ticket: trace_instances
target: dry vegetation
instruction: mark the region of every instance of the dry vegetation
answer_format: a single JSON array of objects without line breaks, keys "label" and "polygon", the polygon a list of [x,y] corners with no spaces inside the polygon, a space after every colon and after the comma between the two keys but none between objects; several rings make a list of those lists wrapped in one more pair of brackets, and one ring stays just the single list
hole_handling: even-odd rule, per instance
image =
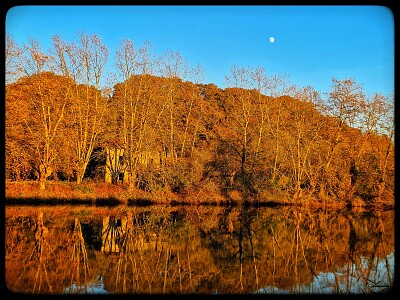
[{"label": "dry vegetation", "polygon": [[[342,207],[347,206],[394,206],[394,97],[377,94],[370,96],[365,95],[361,85],[354,78],[332,79],[331,91],[320,94],[311,87],[301,88],[294,86],[284,75],[268,75],[263,68],[242,68],[234,65],[227,79],[229,87],[223,90],[212,84],[201,84],[202,74],[200,68],[191,68],[177,52],[168,52],[159,56],[153,54],[151,45],[147,43],[140,47],[127,40],[121,42],[115,55],[120,82],[106,80],[105,68],[109,53],[100,36],[81,34],[76,42],[65,41],[59,36],[52,37],[52,48],[47,54],[33,38],[29,44],[18,45],[9,35],[6,41],[6,198],[99,199],[112,199],[124,203],[141,199],[162,203],[236,203],[244,201],[255,203],[275,202],[294,205]],[[99,86],[102,81],[109,82],[106,88]]]}]

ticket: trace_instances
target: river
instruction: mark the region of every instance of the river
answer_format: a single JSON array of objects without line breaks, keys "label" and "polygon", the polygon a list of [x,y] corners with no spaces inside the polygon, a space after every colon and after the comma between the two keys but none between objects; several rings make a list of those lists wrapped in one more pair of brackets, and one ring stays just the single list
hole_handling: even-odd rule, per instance
[{"label": "river", "polygon": [[325,294],[366,294],[391,291],[394,279],[394,211],[328,210],[287,207],[170,206],[152,205],[139,207],[123,205],[108,207],[68,205],[38,206],[13,205],[5,207],[5,277],[7,287],[11,293],[36,294],[64,294],[77,293],[100,294]]}]

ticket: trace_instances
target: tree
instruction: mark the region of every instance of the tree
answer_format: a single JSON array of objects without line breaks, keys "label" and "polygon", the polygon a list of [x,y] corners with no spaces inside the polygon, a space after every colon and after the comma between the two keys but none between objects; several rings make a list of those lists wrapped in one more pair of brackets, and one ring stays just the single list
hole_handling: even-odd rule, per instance
[{"label": "tree", "polygon": [[79,185],[82,181],[88,164],[92,157],[93,150],[99,141],[101,134],[104,130],[104,121],[109,103],[108,98],[103,96],[100,91],[100,84],[108,57],[108,50],[99,36],[95,34],[89,35],[81,33],[79,36],[79,44],[65,42],[58,36],[53,37],[54,54],[57,70],[64,75],[72,78],[78,83],[75,87],[71,97],[73,104],[71,107],[71,117],[68,121],[73,129],[73,134],[70,138],[71,143],[75,144],[75,160],[76,180]]},{"label": "tree", "polygon": [[[291,167],[291,176],[293,184],[294,200],[301,197],[303,194],[303,189],[306,187],[310,188],[313,184],[313,170],[317,155],[321,139],[321,130],[324,122],[320,117],[315,109],[314,105],[310,102],[304,102],[293,98],[288,108],[289,112],[286,120],[287,124],[286,130],[290,139],[286,141],[287,149],[290,153]],[[314,191],[312,187],[311,192]]]},{"label": "tree", "polygon": [[326,106],[328,115],[332,116],[337,119],[339,129],[343,129],[343,125],[354,126],[358,114],[360,113],[361,103],[364,100],[365,96],[361,85],[357,83],[354,78],[347,78],[340,80],[336,78],[332,78],[332,88],[329,94],[329,98],[327,100],[327,106]]},{"label": "tree", "polygon": [[22,53],[22,51],[17,44],[14,39],[10,34],[6,34],[6,47],[5,51],[6,67],[6,85],[10,83],[15,82],[21,75],[20,57]]},{"label": "tree", "polygon": [[[42,73],[23,78],[7,87],[6,100],[7,115],[6,120],[7,141],[6,142],[9,153],[21,151],[28,145],[24,160],[29,163],[39,180],[41,189],[45,189],[45,185],[47,178],[53,174],[57,169],[60,157],[59,153],[66,142],[64,134],[66,112],[70,105],[69,98],[71,94],[71,80],[64,77],[57,76],[49,72],[42,72]],[[18,131],[13,127],[17,125]],[[21,162],[21,156],[18,160]]]},{"label": "tree", "polygon": [[[175,125],[177,116],[176,105],[176,95],[178,91],[178,86],[182,84],[182,79],[187,76],[189,67],[182,57],[179,52],[168,51],[158,59],[159,74],[166,79],[164,86],[163,96],[165,97],[164,106],[168,115],[168,125],[169,129],[168,140],[164,140],[164,146],[171,160],[176,160],[178,156],[178,151],[177,151]],[[167,122],[167,119],[163,120]]]},{"label": "tree", "polygon": [[[41,189],[45,189],[45,185],[46,179],[54,172],[54,165],[59,157],[59,148],[62,143],[60,141],[66,109],[71,92],[69,87],[72,81],[56,76],[51,72],[53,69],[53,57],[43,52],[40,44],[35,38],[30,38],[28,44],[23,44],[20,49],[13,39],[9,36],[7,40],[8,44],[7,50],[9,75],[18,76],[26,76],[23,80],[9,87],[8,99],[9,105],[14,101],[19,101],[21,105],[21,110],[26,109],[24,114],[27,118],[22,121],[24,129],[28,135],[25,138],[35,150],[34,155],[31,153],[31,165],[39,180]],[[13,99],[15,89],[23,93]],[[11,116],[14,111],[10,111]]]},{"label": "tree", "polygon": [[361,104],[362,112],[360,119],[360,128],[362,131],[358,148],[352,147],[355,165],[359,174],[358,178],[359,180],[357,188],[359,194],[365,196],[379,198],[386,192],[392,190],[394,182],[394,145],[393,141],[394,133],[394,104],[393,96],[385,96],[381,94],[375,94],[372,98],[367,98]]},{"label": "tree", "polygon": [[[192,84],[186,84],[182,87],[189,87],[189,90],[184,89],[183,93],[183,97],[184,97],[180,111],[182,112],[182,116],[181,116],[184,120],[184,125],[182,141],[180,149],[180,158],[185,157],[185,152],[188,141],[189,129],[190,125],[194,127],[192,135],[193,136],[192,141],[193,139],[192,145],[193,145],[196,137],[199,124],[199,114],[201,107],[201,96],[198,87]],[[198,65],[197,68],[193,68],[189,71],[193,78],[192,82],[196,84],[203,78],[203,70]],[[190,152],[190,157],[193,153],[193,146],[192,149]]]},{"label": "tree", "polygon": [[228,116],[232,118],[231,139],[229,140],[229,148],[233,150],[231,154],[238,158],[240,167],[238,171],[240,175],[241,183],[245,189],[250,188],[249,179],[248,177],[250,154],[251,149],[250,144],[253,138],[253,134],[252,127],[254,112],[250,90],[248,88],[250,84],[250,79],[248,71],[244,68],[240,68],[234,65],[231,69],[231,77],[226,77],[227,83],[231,88],[225,90],[228,94],[227,103]]},{"label": "tree", "polygon": [[351,199],[354,191],[354,163],[349,152],[349,147],[352,134],[351,128],[355,125],[360,113],[361,104],[365,97],[362,87],[354,78],[347,78],[340,80],[336,78],[332,78],[333,84],[329,93],[324,110],[327,119],[323,129],[323,137],[326,143],[326,155],[320,168],[320,178],[319,187],[320,195],[323,199],[326,193],[335,194],[338,198],[345,199]]},{"label": "tree", "polygon": [[261,93],[267,95],[268,99],[264,97],[263,103],[260,107],[260,111],[263,111],[262,118],[266,120],[259,123],[267,127],[264,132],[265,139],[264,146],[265,159],[267,163],[266,168],[273,166],[270,175],[269,181],[272,185],[272,187],[280,189],[285,188],[286,184],[286,177],[280,168],[284,159],[285,153],[284,149],[281,144],[286,131],[285,122],[285,115],[284,113],[286,104],[289,100],[288,96],[296,97],[295,90],[295,86],[291,84],[290,76],[286,74],[278,75],[267,75],[262,68],[262,72],[256,77],[257,89]]},{"label": "tree", "polygon": [[113,100],[119,113],[119,121],[114,133],[120,137],[126,151],[125,155],[127,172],[130,176],[126,180],[132,189],[135,184],[139,184],[137,178],[137,172],[140,165],[140,157],[154,146],[151,130],[151,122],[157,120],[157,107],[155,103],[154,95],[151,89],[155,88],[153,80],[150,75],[152,74],[154,66],[154,61],[151,44],[146,42],[142,48],[135,49],[135,45],[129,40],[125,40],[121,42],[116,54],[116,64],[120,75],[123,80],[122,84],[116,85]]},{"label": "tree", "polygon": [[30,113],[27,107],[28,101],[20,99],[20,95],[22,95],[21,89],[12,84],[6,86],[5,111],[5,152],[6,174],[6,178],[15,180],[26,179],[33,170],[34,166],[31,162],[31,157],[34,157],[32,152],[31,141],[26,137],[29,137],[27,125],[26,127],[23,121],[30,120]]}]

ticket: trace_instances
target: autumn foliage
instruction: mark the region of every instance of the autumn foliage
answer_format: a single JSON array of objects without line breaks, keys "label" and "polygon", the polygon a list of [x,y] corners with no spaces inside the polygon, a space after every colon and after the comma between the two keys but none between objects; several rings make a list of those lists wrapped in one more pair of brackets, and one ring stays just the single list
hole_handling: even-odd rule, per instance
[{"label": "autumn foliage", "polygon": [[[137,192],[175,194],[177,201],[186,198],[204,198],[208,194],[227,199],[262,202],[278,199],[282,202],[294,204],[306,204],[313,201],[326,205],[334,203],[356,206],[394,203],[394,147],[393,98],[377,94],[371,97],[364,94],[361,86],[352,78],[332,79],[331,91],[324,97],[310,87],[301,88],[285,83],[284,76],[267,76],[262,68],[240,68],[234,65],[227,79],[228,88],[222,89],[213,84],[202,84],[200,69],[191,68],[178,53],[170,52],[158,57],[153,54],[149,43],[138,49],[131,41],[123,41],[116,54],[116,65],[121,81],[112,81],[106,89],[100,86],[109,52],[99,36],[81,35],[78,43],[64,41],[59,37],[53,37],[53,49],[46,55],[36,41],[20,47],[8,35],[6,57],[6,180],[13,181],[37,180],[42,191],[48,188],[48,182],[104,183],[107,162],[106,146],[119,145],[124,151],[117,168],[112,169],[115,186],[124,184],[126,194]],[[111,196],[103,191],[104,196]]]}]

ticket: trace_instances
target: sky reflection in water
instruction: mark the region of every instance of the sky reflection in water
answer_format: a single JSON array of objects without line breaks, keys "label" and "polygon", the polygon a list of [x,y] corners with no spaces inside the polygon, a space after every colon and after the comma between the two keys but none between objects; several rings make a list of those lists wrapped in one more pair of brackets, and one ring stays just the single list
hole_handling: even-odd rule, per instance
[{"label": "sky reflection in water", "polygon": [[170,207],[129,207],[105,208],[83,207],[45,207],[39,208],[14,206],[6,209],[6,284],[11,291],[26,293],[74,293],[101,294],[105,293],[146,294],[178,293],[223,294],[257,293],[278,294],[319,294],[346,293],[359,294],[389,291],[393,284],[394,270],[394,211],[378,212],[336,212],[286,208]]}]

